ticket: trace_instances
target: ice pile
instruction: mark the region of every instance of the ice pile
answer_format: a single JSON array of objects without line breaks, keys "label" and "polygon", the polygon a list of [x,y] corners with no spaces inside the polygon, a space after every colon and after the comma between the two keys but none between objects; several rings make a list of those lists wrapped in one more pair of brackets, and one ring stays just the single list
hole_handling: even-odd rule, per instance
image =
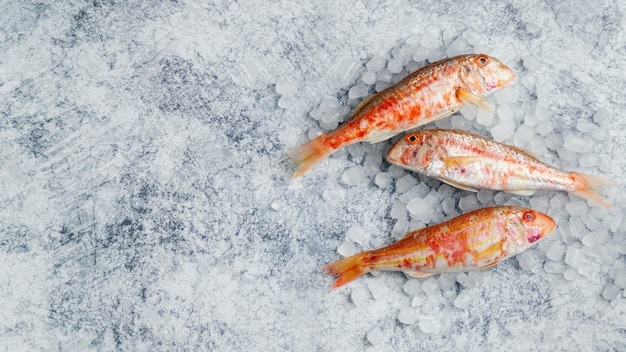
[{"label": "ice pile", "polygon": [[[345,185],[362,187],[368,185],[392,192],[389,208],[389,216],[393,223],[390,237],[381,242],[388,244],[413,230],[433,225],[479,208],[497,205],[522,205],[546,212],[557,221],[557,229],[536,247],[521,254],[503,265],[519,265],[519,270],[533,271],[538,275],[551,275],[555,281],[592,280],[601,270],[611,276],[600,296],[611,301],[626,296],[626,268],[615,268],[626,253],[626,236],[618,233],[623,223],[623,197],[613,196],[614,209],[605,209],[565,192],[546,192],[526,197],[484,190],[474,193],[459,190],[441,182],[387,164],[382,158],[391,141],[373,146],[366,143],[353,145],[335,156],[344,159],[350,154],[350,164],[341,174],[340,182]],[[516,71],[517,82],[487,98],[493,103],[493,113],[467,104],[458,113],[424,127],[460,128],[529,150],[543,161],[563,169],[594,174],[611,172],[611,161],[604,144],[613,123],[609,111],[605,108],[568,120],[553,114],[547,101],[553,88],[539,74],[543,66],[540,57],[512,51],[508,45],[506,58],[499,57]],[[350,88],[344,102],[326,98],[309,113],[320,124],[307,132],[312,140],[322,132],[336,128],[355,106],[367,96],[381,91],[427,63],[465,53],[490,53],[494,51],[481,41],[482,37],[472,30],[452,34],[431,28],[432,33],[413,35],[393,48],[388,56],[373,55],[360,69],[362,74]],[[398,309],[397,319],[401,324],[416,324],[423,333],[438,333],[440,326],[432,315],[437,313],[434,302],[441,302],[458,310],[471,309],[475,288],[485,275],[491,275],[489,270],[485,272],[473,272],[436,276],[422,279],[408,278],[400,292],[411,297],[410,303]],[[380,284],[380,277],[369,280],[367,276],[363,278],[368,286],[355,287],[351,297],[356,306],[381,299],[397,289]],[[337,248],[343,257],[369,248],[370,233],[355,226],[348,231],[345,242]],[[382,331],[376,327],[366,335],[371,344],[379,344],[384,338]],[[290,90],[281,86],[280,90],[287,95]],[[385,236],[382,231],[375,236]]]}]

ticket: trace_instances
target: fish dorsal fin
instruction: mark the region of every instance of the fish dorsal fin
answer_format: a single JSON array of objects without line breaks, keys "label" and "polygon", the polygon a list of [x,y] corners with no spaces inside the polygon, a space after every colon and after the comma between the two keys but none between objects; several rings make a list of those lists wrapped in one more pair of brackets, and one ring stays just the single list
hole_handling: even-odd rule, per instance
[{"label": "fish dorsal fin", "polygon": [[428,277],[434,275],[433,273],[426,273],[416,270],[405,270],[404,273],[410,276],[418,278]]},{"label": "fish dorsal fin", "polygon": [[468,191],[474,192],[478,192],[478,190],[469,186],[463,184],[448,180],[440,179],[440,180],[453,186],[454,187]]},{"label": "fish dorsal fin", "polygon": [[477,95],[473,93],[467,88],[459,88],[457,91],[457,97],[458,99],[467,103],[472,103],[489,112],[492,113],[494,112],[494,108],[493,103],[483,97]]}]

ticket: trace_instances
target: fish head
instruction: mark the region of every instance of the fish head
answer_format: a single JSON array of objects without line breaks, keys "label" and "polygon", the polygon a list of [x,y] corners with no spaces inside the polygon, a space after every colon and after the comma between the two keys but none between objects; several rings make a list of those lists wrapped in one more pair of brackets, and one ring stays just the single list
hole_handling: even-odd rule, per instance
[{"label": "fish head", "polygon": [[461,80],[466,88],[470,89],[474,93],[480,95],[488,94],[499,89],[506,87],[514,80],[515,75],[512,70],[497,59],[484,54],[478,54],[474,55],[468,55],[461,71]]},{"label": "fish head", "polygon": [[430,165],[433,158],[435,149],[434,149],[432,140],[426,130],[422,131],[413,132],[406,135],[392,146],[387,153],[386,158],[390,163],[410,169],[415,171],[422,172]]},{"label": "fish head", "polygon": [[545,214],[531,209],[515,207],[512,212],[509,218],[508,230],[510,236],[518,249],[521,250],[525,249],[535,244],[554,230],[556,226],[556,224],[552,218]]}]

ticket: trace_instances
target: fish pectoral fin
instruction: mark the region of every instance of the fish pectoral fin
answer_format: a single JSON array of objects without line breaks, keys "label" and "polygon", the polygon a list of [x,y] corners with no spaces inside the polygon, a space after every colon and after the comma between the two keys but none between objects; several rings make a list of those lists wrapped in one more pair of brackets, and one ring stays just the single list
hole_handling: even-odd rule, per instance
[{"label": "fish pectoral fin", "polygon": [[427,273],[415,270],[405,270],[404,273],[410,276],[418,278],[428,277],[434,275],[433,273]]},{"label": "fish pectoral fin", "polygon": [[475,156],[465,156],[447,157],[442,159],[442,160],[446,167],[454,167],[466,165],[479,162],[484,159],[482,157],[473,155]]},{"label": "fish pectoral fin", "polygon": [[458,99],[467,103],[472,103],[489,112],[492,113],[494,112],[494,105],[488,100],[473,93],[469,89],[461,87],[457,91],[457,97]]},{"label": "fish pectoral fin", "polygon": [[496,265],[501,261],[497,260],[499,261],[496,261],[490,264],[488,264],[484,266],[479,268],[479,270],[483,270],[491,267]]},{"label": "fish pectoral fin", "polygon": [[528,196],[532,195],[536,192],[533,190],[517,190],[509,191],[511,190],[505,192],[513,194],[517,195],[526,196]]},{"label": "fish pectoral fin", "polygon": [[464,190],[474,192],[478,192],[478,190],[469,186],[459,183],[452,181],[441,179],[440,180],[454,187]]},{"label": "fish pectoral fin", "polygon": [[373,144],[381,142],[386,140],[396,135],[396,133],[392,132],[388,132],[390,133],[383,133],[375,134],[371,136],[369,136],[363,139],[363,141]]}]

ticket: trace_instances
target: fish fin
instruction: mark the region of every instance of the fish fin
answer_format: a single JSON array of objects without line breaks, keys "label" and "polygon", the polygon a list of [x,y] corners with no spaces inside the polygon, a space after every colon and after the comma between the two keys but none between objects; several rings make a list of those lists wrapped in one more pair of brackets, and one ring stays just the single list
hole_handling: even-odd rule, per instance
[{"label": "fish fin", "polygon": [[469,186],[459,183],[456,182],[443,179],[439,179],[442,181],[454,187],[464,190],[474,192],[478,192],[478,190]]},{"label": "fish fin", "polygon": [[465,165],[482,161],[484,158],[480,156],[457,156],[455,157],[447,157],[442,159],[442,161],[445,165],[447,167],[453,167]]},{"label": "fish fin", "polygon": [[322,134],[316,138],[297,148],[283,157],[280,161],[291,160],[290,165],[296,170],[291,177],[292,180],[298,177],[311,169],[320,162],[329,156],[335,150],[326,146],[325,142],[327,138],[327,134]]},{"label": "fish fin", "polygon": [[522,196],[528,196],[532,195],[537,191],[531,190],[508,190],[505,192],[509,193]]},{"label": "fish fin", "polygon": [[334,289],[342,286],[369,272],[369,269],[363,266],[363,262],[362,260],[366,252],[342,259],[329,264],[322,269],[323,272],[338,276],[331,289]]},{"label": "fish fin", "polygon": [[432,273],[427,273],[416,270],[405,270],[404,273],[410,276],[417,278],[421,278],[428,277],[436,274]]},{"label": "fish fin", "polygon": [[385,133],[375,134],[371,136],[364,138],[363,141],[373,144],[381,142],[386,140],[396,135],[398,133],[392,132],[388,133]]},{"label": "fish fin", "polygon": [[500,261],[498,260],[490,264],[488,264],[480,268],[479,269],[479,270],[483,270],[491,267],[497,265]]},{"label": "fish fin", "polygon": [[579,186],[572,192],[577,195],[588,200],[591,200],[598,203],[605,208],[611,208],[612,206],[600,192],[600,190],[609,187],[617,185],[614,181],[600,176],[590,175],[574,172],[571,173],[578,181]]},{"label": "fish fin", "polygon": [[473,93],[469,89],[461,87],[457,91],[457,97],[458,99],[467,103],[472,103],[489,112],[492,113],[494,112],[494,108],[493,104],[488,100]]},{"label": "fish fin", "polygon": [[394,85],[383,90],[368,97],[367,97],[363,100],[357,105],[348,119],[349,120],[351,119],[358,114],[371,102],[378,97],[379,97],[386,93],[394,88]]}]

